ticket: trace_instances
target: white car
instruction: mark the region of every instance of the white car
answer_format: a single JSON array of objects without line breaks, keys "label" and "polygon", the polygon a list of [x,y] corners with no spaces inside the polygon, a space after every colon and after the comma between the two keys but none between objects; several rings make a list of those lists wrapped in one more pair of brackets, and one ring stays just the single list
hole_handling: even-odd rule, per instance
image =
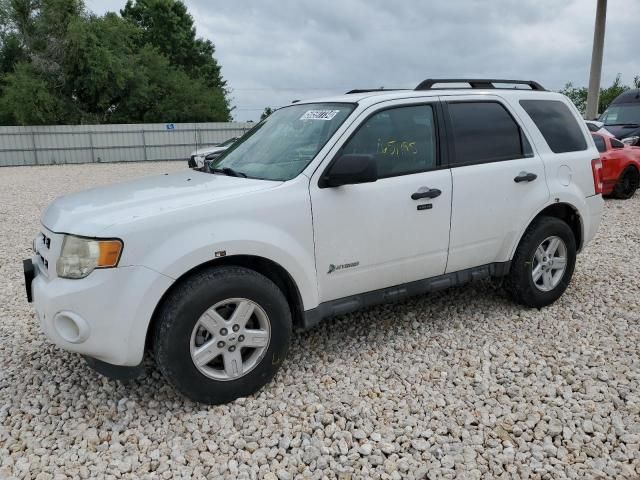
[{"label": "white car", "polygon": [[[152,352],[160,370],[177,389],[198,402],[221,403],[254,393],[272,378],[286,357],[292,328],[309,328],[328,317],[488,277],[503,277],[513,300],[526,307],[543,307],[559,299],[571,281],[577,254],[595,235],[603,209],[600,157],[588,129],[569,100],[530,81],[466,80],[472,88],[434,88],[450,80],[425,80],[415,90],[365,91],[292,104],[275,112],[238,141],[235,147],[206,171],[192,170],[150,177],[72,194],[56,200],[43,212],[41,233],[34,240],[35,257],[24,262],[27,293],[46,336],[61,348],[84,355],[95,370],[120,378],[138,373],[145,350]],[[529,88],[498,88],[507,81]]]},{"label": "white car", "polygon": [[227,150],[232,145],[237,141],[238,137],[233,137],[217,145],[204,147],[193,151],[190,156],[188,162],[188,166],[191,168],[202,168],[206,161],[210,161],[215,159]]},{"label": "white car", "polygon": [[590,132],[599,134],[613,138],[616,137],[610,131],[606,129],[603,122],[592,120],[584,120]]}]

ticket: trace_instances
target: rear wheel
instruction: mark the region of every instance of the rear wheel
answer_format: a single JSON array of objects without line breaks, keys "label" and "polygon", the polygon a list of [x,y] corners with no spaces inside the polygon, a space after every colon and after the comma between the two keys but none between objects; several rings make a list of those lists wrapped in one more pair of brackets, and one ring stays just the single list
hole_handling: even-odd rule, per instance
[{"label": "rear wheel", "polygon": [[526,306],[540,308],[554,302],[564,293],[571,279],[575,265],[576,257],[576,244],[574,235],[570,227],[560,219],[553,217],[540,217],[528,228],[519,245],[511,265],[511,269],[506,283],[507,289],[515,301]]},{"label": "rear wheel", "polygon": [[633,196],[640,185],[640,174],[637,168],[629,166],[621,174],[613,190],[612,196],[619,199],[628,199]]},{"label": "rear wheel", "polygon": [[238,267],[220,267],[205,270],[192,276],[170,293],[161,309],[154,332],[154,353],[159,369],[178,390],[188,397],[199,402],[213,404],[224,403],[256,392],[274,376],[287,353],[291,330],[291,314],[285,297],[275,284],[258,272]]}]

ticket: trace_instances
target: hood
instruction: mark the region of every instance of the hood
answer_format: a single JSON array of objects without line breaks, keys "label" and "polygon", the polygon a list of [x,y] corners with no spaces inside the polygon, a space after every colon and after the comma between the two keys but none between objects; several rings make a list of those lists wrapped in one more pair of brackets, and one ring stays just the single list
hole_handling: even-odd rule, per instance
[{"label": "hood", "polygon": [[613,125],[604,125],[604,129],[605,128],[614,135],[617,139],[621,140],[628,137],[633,136],[640,136],[640,126],[635,126]]},{"label": "hood", "polygon": [[175,173],[145,177],[140,179],[87,190],[61,197],[52,202],[42,215],[42,224],[51,231],[59,233],[69,233],[91,237],[97,236],[108,227],[165,212],[198,206],[228,197],[241,195],[278,186],[281,182],[267,181],[210,174],[190,170]]},{"label": "hood", "polygon": [[206,146],[208,147],[203,147],[192,152],[191,155],[207,155],[214,152],[223,151],[227,149],[227,147],[211,146]]}]

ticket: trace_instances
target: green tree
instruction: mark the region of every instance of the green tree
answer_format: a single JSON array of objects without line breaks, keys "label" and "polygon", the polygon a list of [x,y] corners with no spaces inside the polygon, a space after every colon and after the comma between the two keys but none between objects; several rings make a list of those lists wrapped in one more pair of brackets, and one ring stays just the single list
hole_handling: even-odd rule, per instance
[{"label": "green tree", "polygon": [[[142,0],[136,3],[128,2],[121,16],[114,13],[97,16],[87,13],[81,0],[0,0],[0,124],[46,124],[168,122],[195,121],[226,121],[231,118],[226,86],[213,55],[214,50],[212,42],[196,38],[192,19],[181,2],[173,0]],[[170,42],[160,35],[157,24],[169,30]],[[129,17],[135,13],[141,15],[144,21],[134,21]],[[162,16],[166,10],[176,14]],[[181,38],[177,46],[171,42]]]},{"label": "green tree", "polygon": [[3,94],[0,98],[0,119],[7,124],[29,125],[50,124],[56,124],[65,119],[66,108],[63,101],[52,93],[46,80],[27,63],[19,63],[14,71],[5,77],[5,85]]},{"label": "green tree", "polygon": [[586,110],[587,92],[587,87],[575,87],[572,82],[567,82],[564,88],[558,92],[568,97],[580,112],[584,115]]},{"label": "green tree", "polygon": [[[146,80],[137,63],[138,55],[134,46],[136,37],[139,33],[135,27],[129,24],[113,13],[109,13],[102,17],[91,17],[87,19],[79,19],[71,23],[66,36],[65,47],[68,54],[63,66],[65,81],[62,87],[64,96],[73,102],[75,114],[74,123],[100,123],[109,122],[111,114],[123,99],[133,93],[135,84]],[[125,120],[137,121],[136,117]]]},{"label": "green tree", "polygon": [[[605,111],[614,99],[622,93],[630,88],[622,83],[620,74],[618,74],[612,84],[608,87],[600,89],[598,112],[601,113]],[[586,110],[586,106],[588,90],[586,87],[575,87],[572,82],[568,82],[563,89],[558,92],[567,96],[584,116]],[[633,82],[634,88],[640,88],[640,76],[635,76]]]},{"label": "green tree", "polygon": [[7,35],[0,36],[0,76],[12,72],[16,64],[20,61],[25,60],[24,50],[23,49],[19,37],[13,32],[5,34]]},{"label": "green tree", "polygon": [[270,107],[266,107],[262,113],[260,118],[260,122],[261,121],[265,119],[272,114],[274,110]]},{"label": "green tree", "polygon": [[143,34],[140,39],[142,43],[151,44],[168,57],[172,64],[180,66],[193,78],[199,78],[212,88],[225,88],[226,82],[222,79],[219,66],[214,57],[215,47],[211,41],[196,37],[196,32],[192,16],[188,12],[186,7],[181,1],[171,0],[128,0],[121,12],[122,17],[132,22],[142,30]]},{"label": "green tree", "polygon": [[16,64],[20,61],[26,59],[25,50],[25,38],[30,37],[31,31],[31,0],[0,0],[0,77],[13,71]]},{"label": "green tree", "polygon": [[612,85],[606,88],[601,88],[599,98],[599,107],[598,112],[601,113],[605,111],[614,99],[622,93],[631,87],[622,84],[621,80],[621,76],[622,75],[618,74],[615,79]]},{"label": "green tree", "polygon": [[7,46],[13,54],[8,56],[15,61],[4,60],[8,71],[12,71],[14,66],[20,61],[30,61],[34,66],[35,71],[54,73],[59,71],[60,65],[64,57],[64,35],[70,22],[82,15],[84,11],[84,6],[81,0],[0,0],[0,43]]},{"label": "green tree", "polygon": [[110,121],[114,123],[119,123],[133,119],[137,122],[185,122],[189,121],[202,122],[228,118],[228,111],[225,94],[221,89],[212,89],[199,80],[193,79],[180,69],[171,66],[167,58],[160,54],[154,47],[147,45],[135,56],[138,74],[131,85],[130,93],[124,97],[112,111]]}]

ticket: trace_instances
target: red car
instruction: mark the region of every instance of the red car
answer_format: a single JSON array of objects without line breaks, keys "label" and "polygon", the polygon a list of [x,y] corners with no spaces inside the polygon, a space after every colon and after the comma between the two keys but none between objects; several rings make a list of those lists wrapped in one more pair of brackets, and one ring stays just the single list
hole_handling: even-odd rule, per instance
[{"label": "red car", "polygon": [[621,199],[627,199],[632,197],[640,184],[640,147],[626,145],[614,138],[595,133],[592,136],[599,151],[602,163],[603,195]]}]

